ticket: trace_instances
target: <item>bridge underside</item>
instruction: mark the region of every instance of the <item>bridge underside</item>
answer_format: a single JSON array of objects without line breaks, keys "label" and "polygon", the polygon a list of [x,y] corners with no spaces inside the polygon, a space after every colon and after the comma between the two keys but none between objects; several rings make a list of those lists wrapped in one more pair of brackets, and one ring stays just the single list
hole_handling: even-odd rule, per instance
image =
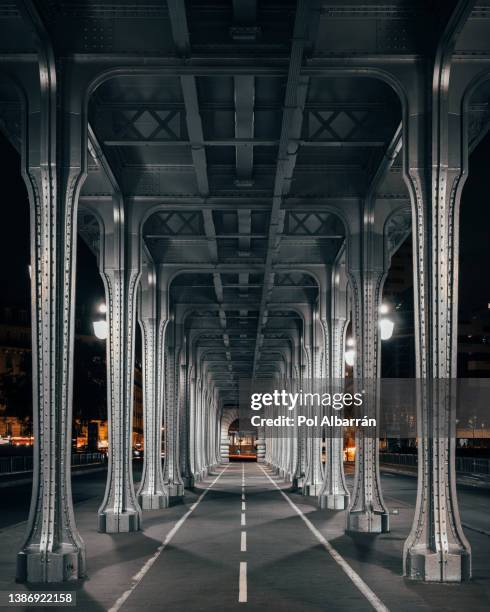
[{"label": "bridge underside", "polygon": [[[450,583],[470,580],[473,538],[465,536],[458,507],[454,454],[456,418],[445,381],[456,378],[459,206],[470,154],[488,131],[490,10],[483,2],[393,2],[389,7],[357,2],[238,0],[218,2],[155,0],[143,3],[23,0],[0,7],[0,128],[19,151],[31,206],[35,451],[32,509],[17,561],[17,580],[29,583],[60,583],[98,574],[97,538],[87,525],[96,521],[103,549],[109,540],[103,534],[129,534],[114,539],[155,560],[143,579],[131,582],[123,610],[139,605],[133,595],[146,584],[149,603],[156,607],[162,579],[174,599],[172,609],[191,609],[190,597],[214,597],[216,581],[233,583],[221,591],[228,610],[238,601],[236,571],[251,571],[258,599],[276,589],[285,609],[362,609],[367,599],[376,609],[397,608],[397,596],[378,579],[395,580],[405,602],[399,609],[438,609],[440,592],[434,589],[423,608],[421,591],[402,581]],[[348,378],[359,390],[379,379],[383,288],[393,255],[412,236],[417,378],[438,386],[420,395],[416,408],[419,473],[416,493],[400,505],[384,493],[379,468],[379,430],[356,431],[356,474],[345,476],[343,434],[313,427],[278,435],[274,427],[257,426],[253,435],[257,463],[244,467],[251,498],[242,499],[241,464],[229,464],[229,425],[238,418],[244,390],[264,385],[293,392],[314,385],[345,390]],[[97,257],[106,295],[109,456],[106,489],[98,508],[87,502],[76,525],[70,480],[76,245],[78,235]],[[142,330],[145,465],[135,485],[131,457],[136,325]],[[156,552],[138,534],[161,541],[185,511],[174,502],[204,499],[175,536],[180,548]],[[366,563],[353,550],[389,557],[372,584]],[[186,563],[202,572],[202,582],[183,576]],[[376,393],[361,416],[377,417]],[[244,551],[234,540],[240,530],[250,535]],[[140,569],[132,562],[121,574],[126,582]],[[277,488],[288,485],[294,493],[287,497]],[[231,551],[215,559],[216,547]],[[316,571],[317,584],[305,584]],[[239,504],[248,510],[240,520]]]}]

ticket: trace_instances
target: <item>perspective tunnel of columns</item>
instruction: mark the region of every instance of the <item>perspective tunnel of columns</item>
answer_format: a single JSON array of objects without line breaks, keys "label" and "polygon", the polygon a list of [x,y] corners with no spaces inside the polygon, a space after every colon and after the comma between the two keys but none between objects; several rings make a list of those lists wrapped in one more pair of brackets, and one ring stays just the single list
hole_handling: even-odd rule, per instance
[{"label": "perspective tunnel of columns", "polygon": [[[117,37],[125,15],[114,8],[112,33],[77,35],[73,24],[80,17],[93,24],[98,15],[72,2],[26,2],[1,13],[1,27],[16,33],[2,42],[1,128],[20,153],[32,211],[32,290],[36,464],[32,508],[25,544],[17,556],[19,580],[56,583],[86,574],[84,545],[76,527],[70,493],[71,385],[76,232],[97,256],[106,294],[109,439],[107,491],[97,517],[100,530],[109,533],[138,531],[146,509],[162,509],[228,459],[228,429],[237,416],[240,380],[274,380],[280,388],[306,379],[344,379],[347,326],[357,349],[352,375],[360,381],[378,378],[381,345],[378,323],[384,281],[393,256],[412,231],[417,377],[431,380],[455,378],[455,320],[457,309],[458,210],[468,155],[488,130],[489,56],[474,53],[472,45],[488,46],[488,24],[471,2],[447,3],[432,15],[431,40],[424,40],[416,24],[428,17],[419,5],[402,9],[408,26],[399,44],[394,21],[379,21],[377,38],[354,6],[330,7],[328,2],[224,2],[210,10],[201,2],[153,2],[140,9],[138,24],[149,36]],[[404,553],[404,571],[410,579],[449,582],[471,578],[471,553],[460,523],[455,489],[451,415],[433,435],[426,435],[445,409],[444,398],[424,398],[417,413],[420,469],[417,510]],[[264,427],[256,431],[256,456],[306,495],[317,497],[321,507],[345,512],[348,531],[378,533],[389,530],[389,513],[380,488],[377,442],[358,434],[354,488],[349,494],[344,477],[342,438],[324,440],[322,432],[274,439]],[[145,451],[143,477],[137,488],[133,483],[131,457],[133,367],[136,325],[142,334]],[[331,11],[338,11],[347,26],[364,28],[366,39],[343,41],[332,30]],[[162,427],[166,459],[161,458]]]}]

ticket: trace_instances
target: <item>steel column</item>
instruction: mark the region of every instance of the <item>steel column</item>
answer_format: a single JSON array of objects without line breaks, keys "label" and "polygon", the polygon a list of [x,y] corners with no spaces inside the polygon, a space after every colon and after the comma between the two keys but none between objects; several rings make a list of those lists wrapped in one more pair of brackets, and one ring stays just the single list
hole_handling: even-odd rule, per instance
[{"label": "steel column", "polygon": [[159,315],[157,295],[157,281],[154,266],[146,264],[140,286],[140,300],[139,319],[142,335],[143,361],[143,399],[144,421],[144,460],[142,477],[137,494],[139,502],[143,510],[169,507],[169,495],[163,481],[162,459],[161,455],[162,441],[162,397],[159,391],[163,372],[161,368],[165,322]]},{"label": "steel column", "polygon": [[107,229],[104,239],[104,259],[101,270],[106,290],[108,331],[107,346],[109,455],[107,484],[103,501],[98,513],[98,521],[99,531],[107,533],[127,532],[139,530],[141,521],[141,510],[135,494],[132,471],[132,426],[134,391],[134,355],[137,291],[140,274],[140,236],[128,231],[124,223],[125,215],[124,204],[118,199],[114,204],[114,226]]},{"label": "steel column", "polygon": [[[84,545],[75,524],[71,488],[73,352],[75,296],[77,209],[79,193],[86,175],[86,155],[87,147],[86,118],[80,103],[82,92],[66,90],[58,79],[51,47],[39,41],[40,82],[34,79],[29,97],[30,112],[26,132],[28,136],[23,157],[29,164],[23,169],[31,207],[31,274],[34,450],[33,486],[26,536],[17,557],[17,580],[37,583],[56,582],[79,579],[85,575],[85,554]],[[28,14],[40,38],[44,30],[35,12]]]}]

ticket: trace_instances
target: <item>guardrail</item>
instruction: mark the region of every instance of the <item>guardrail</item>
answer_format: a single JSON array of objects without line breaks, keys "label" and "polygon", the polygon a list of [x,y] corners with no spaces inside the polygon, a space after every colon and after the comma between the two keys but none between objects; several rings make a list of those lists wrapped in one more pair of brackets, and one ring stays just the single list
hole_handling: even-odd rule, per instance
[{"label": "guardrail", "polygon": [[[456,471],[458,472],[478,474],[490,474],[490,459],[482,458],[460,457],[456,457]],[[380,453],[380,462],[392,464],[416,467],[418,463],[416,454]]]},{"label": "guardrail", "polygon": [[[7,474],[29,472],[33,470],[33,459],[32,455],[25,455],[23,456],[18,456],[0,457],[0,474]],[[72,466],[76,466],[103,463],[105,462],[105,454],[98,452],[94,452],[92,453],[78,453],[72,454]]]}]

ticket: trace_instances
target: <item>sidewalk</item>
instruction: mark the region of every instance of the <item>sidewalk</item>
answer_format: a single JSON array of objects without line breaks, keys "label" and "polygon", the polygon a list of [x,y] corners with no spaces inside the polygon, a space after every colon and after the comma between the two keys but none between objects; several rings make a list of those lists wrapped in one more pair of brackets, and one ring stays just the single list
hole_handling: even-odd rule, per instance
[{"label": "sidewalk", "polygon": [[[456,475],[456,482],[458,486],[480,488],[478,489],[490,490],[490,476],[486,474],[470,474],[458,472]],[[415,466],[401,466],[396,464],[380,463],[380,471],[383,472],[390,473],[417,478],[417,471],[419,469]]]}]

